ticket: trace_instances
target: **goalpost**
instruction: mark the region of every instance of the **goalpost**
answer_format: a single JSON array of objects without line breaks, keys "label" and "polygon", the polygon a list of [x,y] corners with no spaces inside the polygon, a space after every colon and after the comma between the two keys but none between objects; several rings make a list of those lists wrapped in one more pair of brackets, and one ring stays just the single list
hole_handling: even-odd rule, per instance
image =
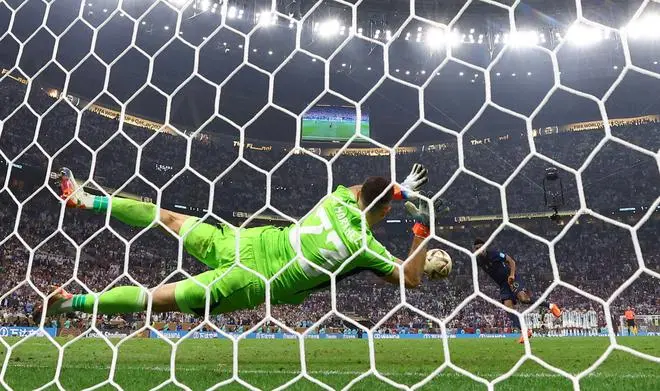
[{"label": "goalpost", "polygon": [[[332,0],[351,10],[351,25],[345,32],[347,38],[357,37],[383,49],[383,59],[385,74],[366,94],[359,102],[335,92],[331,93],[356,106],[357,118],[361,118],[364,102],[387,80],[407,86],[415,90],[419,99],[419,119],[405,133],[400,142],[412,132],[417,125],[423,124],[459,138],[459,166],[461,170],[497,188],[501,194],[502,226],[511,228],[549,247],[553,274],[553,287],[561,286],[577,292],[590,300],[603,306],[609,334],[609,346],[595,364],[576,375],[572,375],[534,355],[527,338],[525,338],[525,353],[512,369],[492,381],[463,369],[451,361],[446,322],[420,310],[415,311],[441,326],[445,356],[444,363],[415,386],[421,387],[448,368],[487,386],[490,390],[513,374],[527,361],[531,361],[558,375],[564,376],[572,381],[576,389],[580,388],[580,380],[594,371],[616,349],[646,360],[660,362],[659,358],[635,350],[619,343],[614,335],[610,305],[643,272],[660,279],[660,274],[646,267],[641,254],[637,232],[660,204],[659,196],[635,225],[629,225],[595,212],[587,207],[581,178],[584,170],[607,141],[613,141],[656,160],[660,165],[660,155],[654,153],[613,135],[605,103],[620,83],[626,72],[633,71],[660,80],[660,75],[633,64],[627,42],[632,26],[643,24],[645,12],[651,1],[644,0],[625,27],[616,29],[589,20],[583,15],[581,0],[575,0],[577,15],[576,24],[621,36],[625,58],[624,70],[602,97],[597,97],[563,85],[558,65],[557,53],[566,41],[551,50],[541,46],[517,26],[515,13],[521,1],[467,0],[449,23],[445,25],[416,15],[416,0],[410,0],[409,5],[410,14],[398,30],[389,32],[393,39],[386,41],[362,33],[356,26],[358,8],[364,1]],[[550,241],[510,223],[505,188],[522,169],[525,163],[535,157],[539,158],[577,177],[580,208],[566,225],[575,224],[580,215],[589,215],[631,233],[639,262],[639,268],[607,301],[560,281],[554,247],[565,236],[567,229]],[[272,0],[268,12],[260,16],[260,21],[247,33],[237,30],[226,23],[234,12],[226,0],[216,7],[224,28],[246,39],[241,66],[249,66],[269,79],[269,93],[266,106],[274,108],[294,118],[298,131],[294,153],[302,153],[320,159],[302,147],[300,134],[302,115],[296,114],[274,102],[274,76],[298,53],[302,53],[325,65],[324,80],[324,92],[329,93],[330,80],[329,63],[350,40],[345,40],[326,59],[303,48],[300,37],[305,23],[314,9],[321,4],[323,0],[317,0],[311,10],[297,19],[296,11],[290,15],[278,11],[278,1]],[[604,126],[605,137],[594,149],[582,166],[577,170],[552,160],[537,152],[532,133],[532,122],[549,100],[554,91],[563,91],[590,100],[598,106]],[[505,182],[500,184],[471,171],[466,167],[464,155],[465,134],[489,106],[525,122],[530,153]],[[527,116],[501,106],[492,100],[492,71],[507,50],[516,45],[532,47],[551,59],[554,78],[553,86],[533,112]],[[431,83],[432,75],[443,68],[450,60],[467,67],[484,76],[486,92],[486,99],[478,113],[459,133],[436,124],[425,118],[424,96],[426,87]],[[452,42],[456,23],[470,5],[478,2],[489,4],[505,11],[509,18],[509,40],[504,49],[485,67],[477,66],[454,56]],[[440,41],[447,57],[436,69],[428,72],[429,76],[421,86],[402,80],[388,70],[391,55],[389,49],[393,41],[404,33],[404,26],[414,20],[420,20],[434,27],[434,38]],[[274,20],[289,23],[296,32],[295,49],[277,68],[269,72],[249,63],[250,39],[253,34]],[[17,0],[5,4],[11,15],[7,31],[0,31],[0,39],[10,37],[20,44],[19,54],[13,68],[1,76],[0,80],[11,77],[11,72],[20,70],[20,60],[26,42],[17,38],[11,29],[28,0],[22,3]],[[409,388],[394,381],[377,370],[374,352],[374,332],[381,326],[381,321],[370,329],[362,326],[362,330],[369,341],[370,369],[356,377],[348,386],[353,385],[370,374],[385,382],[399,388]],[[167,27],[174,30],[178,36],[182,22],[182,10],[192,4],[193,0],[159,1],[149,4],[148,11],[163,3],[177,13],[176,24]],[[266,304],[266,320],[271,321],[299,339],[300,356],[305,357],[305,338],[325,317],[303,334],[298,333],[270,316],[270,304]],[[0,384],[9,389],[5,379],[12,352],[16,348],[4,340],[5,335],[0,335],[0,341],[6,352],[0,373]],[[300,373],[282,387],[289,386],[304,378],[326,389],[331,387],[307,372],[303,359]],[[649,332],[658,332],[659,315],[637,316],[640,327]],[[125,13],[119,8],[124,3],[120,0],[117,7],[103,11],[112,15],[121,14],[135,26],[145,21],[146,12],[137,18]],[[480,291],[476,272],[472,281],[476,292],[471,298],[481,298],[496,307],[508,311],[503,305]],[[244,156],[246,141],[245,129],[254,121],[249,121],[243,126],[235,124],[231,118],[222,118],[240,130],[239,156]],[[443,239],[435,231],[432,238],[469,256],[475,271],[477,267],[474,255],[467,250]],[[218,384],[219,386],[234,381],[254,390],[251,385],[238,377],[237,347],[234,351],[234,369],[231,379]],[[171,376],[160,388],[173,384],[185,388],[175,377],[176,361],[171,359]],[[98,31],[107,22],[95,27],[90,25],[79,16],[70,23],[81,21],[93,31],[92,48],[98,37]],[[3,150],[1,155],[9,164],[3,190],[8,188],[14,160],[7,158]],[[101,336],[113,350],[113,364],[110,371],[110,378],[116,369],[117,348],[108,341],[107,336]],[[48,15],[55,2],[45,3],[45,13],[41,26],[47,26]],[[331,165],[346,147],[332,159],[323,162],[328,168],[328,174],[332,175]],[[395,149],[371,139],[372,143],[392,153]],[[162,48],[153,55],[146,55],[151,68]],[[51,335],[45,335],[61,352],[63,348]],[[392,170],[392,181],[395,181],[396,162],[393,158],[390,163]],[[64,34],[55,35],[50,33],[57,47]],[[457,179],[455,174],[433,201]],[[55,379],[41,388],[46,389],[59,386]],[[236,75],[236,69],[222,84],[208,83],[221,87]],[[313,107],[321,98],[317,97],[310,101],[306,109]],[[406,304],[404,286],[400,285],[402,304]],[[35,257],[35,249],[31,247],[29,262],[30,266]],[[137,27],[134,31],[131,49],[136,47]],[[11,196],[19,207],[19,214],[26,201],[22,202]],[[362,137],[358,123],[353,140]],[[110,379],[94,388],[116,384]],[[28,79],[28,90],[35,88],[34,79]],[[76,252],[76,269],[80,263],[80,251]],[[467,305],[467,300],[455,309],[454,314]],[[273,171],[257,170],[270,178]],[[243,333],[239,338],[232,338],[235,348],[239,339],[245,338]],[[122,115],[128,115],[126,105],[122,104]],[[169,112],[172,103],[171,94],[167,99]],[[530,326],[523,322],[523,336]],[[26,94],[22,103],[27,104],[30,94]],[[0,301],[6,298],[13,292],[5,292]],[[58,369],[62,364],[62,353],[58,359]],[[333,34],[335,26],[325,26]],[[17,282],[17,286],[27,282],[27,278]],[[38,133],[32,145],[38,145]],[[332,296],[332,302],[336,309],[336,297]],[[60,99],[67,99],[66,89]],[[167,341],[176,347],[181,341],[174,342]],[[11,233],[18,231],[18,222]],[[103,89],[106,93],[108,75]],[[67,78],[71,76],[72,71],[66,71]],[[158,204],[162,190],[158,189]],[[189,158],[184,167],[190,168]],[[80,120],[77,125],[76,134],[80,129]],[[0,121],[0,135],[4,125]],[[0,239],[3,244],[9,236]],[[48,157],[51,166],[54,158]],[[534,308],[530,308],[523,315],[531,312]],[[38,115],[40,120],[47,114]],[[266,201],[270,203],[270,192]],[[56,59],[57,51],[51,56]],[[83,8],[87,1],[81,1]],[[492,242],[492,236],[485,245]],[[199,47],[192,48],[198,53]],[[183,135],[189,139],[193,135]],[[46,300],[46,296],[42,293],[42,299]],[[625,320],[621,326],[625,330]],[[83,337],[78,335],[73,341]],[[548,297],[546,292],[541,299]],[[96,150],[93,154],[96,160]]]}]

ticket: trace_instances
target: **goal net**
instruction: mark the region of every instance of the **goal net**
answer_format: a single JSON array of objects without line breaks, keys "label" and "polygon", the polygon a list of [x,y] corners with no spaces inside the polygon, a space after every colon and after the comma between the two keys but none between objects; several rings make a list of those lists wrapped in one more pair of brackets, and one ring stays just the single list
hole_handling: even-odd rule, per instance
[{"label": "goal net", "polygon": [[[463,385],[446,379],[453,376],[493,388],[520,375],[569,381],[578,390],[615,351],[657,364],[660,358],[628,339],[623,312],[633,302],[640,332],[658,333],[660,166],[660,56],[660,2],[646,0],[605,6],[584,0],[549,2],[532,6],[518,0],[421,1],[277,0],[8,0],[0,3],[0,256],[0,384],[7,389],[214,388],[235,384],[252,389],[288,388],[303,384],[329,389],[392,386],[402,389]],[[383,176],[399,186],[415,163],[425,164],[431,174],[421,199],[430,205],[430,236],[423,245],[448,251],[454,264],[448,279],[425,282],[415,291],[374,276],[346,275],[341,268],[308,266],[299,247],[285,269],[297,264],[310,273],[329,276],[327,285],[297,305],[272,302],[277,276],[261,276],[265,303],[255,308],[212,315],[208,299],[203,315],[153,312],[153,290],[209,270],[184,250],[184,239],[158,221],[143,229],[130,228],[105,213],[95,214],[66,208],[56,181],[61,167],[71,168],[87,193],[144,201],[239,233],[256,226],[299,226],[340,185],[357,185],[369,176]],[[122,284],[147,289],[147,311],[132,314],[82,314],[34,316],[59,285],[74,293],[102,294]],[[476,237],[516,260],[516,274],[532,302],[506,295],[509,288],[494,284],[472,247]],[[413,220],[398,203],[372,233],[396,258],[407,259]],[[582,367],[567,367],[572,347],[566,342],[566,357],[533,350],[536,336],[600,336]],[[479,357],[495,366],[489,373],[460,350],[461,338],[514,338],[525,345],[503,348],[510,360],[505,366],[498,357]],[[346,345],[314,344],[316,339],[363,339],[366,343],[343,350]],[[417,352],[381,339],[420,339]],[[546,302],[557,303],[565,312],[556,320],[548,311]],[[223,340],[204,351],[195,339]],[[256,274],[237,259],[233,268]],[[251,345],[251,339],[283,339]],[[367,251],[365,224],[361,251]]]}]

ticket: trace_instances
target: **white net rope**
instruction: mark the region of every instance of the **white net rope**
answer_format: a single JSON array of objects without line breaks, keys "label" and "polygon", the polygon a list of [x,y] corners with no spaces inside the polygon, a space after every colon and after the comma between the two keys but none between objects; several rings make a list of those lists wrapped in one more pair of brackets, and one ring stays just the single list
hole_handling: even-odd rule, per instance
[{"label": "white net rope", "polygon": [[[268,280],[261,275],[266,284],[266,316],[259,324],[237,337],[226,333],[209,321],[209,299],[206,310],[206,325],[233,341],[233,365],[231,378],[215,385],[214,389],[232,382],[237,382],[250,389],[257,389],[239,377],[238,352],[238,342],[268,320],[289,333],[296,335],[299,341],[301,364],[300,373],[279,388],[285,388],[304,378],[326,389],[333,389],[310,374],[306,367],[305,336],[331,316],[336,316],[363,329],[368,336],[370,369],[356,377],[345,388],[349,387],[370,375],[401,389],[419,388],[448,368],[486,385],[490,391],[500,382],[510,377],[527,361],[536,362],[548,370],[570,379],[575,389],[580,389],[580,380],[594,371],[616,349],[660,364],[659,358],[632,349],[617,342],[613,328],[610,304],[643,273],[659,278],[659,274],[646,267],[637,235],[638,231],[660,204],[659,196],[641,219],[635,225],[629,225],[603,215],[587,207],[582,181],[582,174],[594,157],[607,142],[615,142],[637,152],[651,157],[660,165],[660,156],[612,134],[605,104],[627,73],[633,71],[660,80],[660,75],[632,63],[628,42],[628,28],[615,29],[589,20],[583,16],[581,0],[576,0],[577,19],[574,23],[593,27],[620,35],[625,62],[621,73],[601,98],[562,85],[557,58],[557,53],[566,42],[562,42],[552,50],[535,45],[534,50],[544,52],[551,60],[555,83],[529,117],[495,103],[491,95],[491,72],[512,44],[507,44],[485,69],[452,55],[452,45],[445,45],[446,57],[431,75],[440,70],[450,61],[463,65],[482,75],[485,82],[485,101],[474,118],[461,129],[458,135],[458,160],[459,168],[444,186],[430,201],[434,201],[441,196],[462,172],[499,189],[503,221],[485,245],[490,244],[495,236],[505,228],[512,229],[548,246],[554,281],[539,299],[545,299],[555,287],[563,287],[603,306],[609,334],[609,345],[603,354],[587,369],[575,375],[550,364],[533,354],[528,341],[525,337],[525,353],[509,371],[490,381],[458,366],[452,361],[447,335],[447,325],[470,301],[479,298],[502,310],[522,315],[528,314],[536,308],[531,307],[521,314],[507,308],[481,291],[478,284],[476,258],[472,253],[434,233],[429,240],[435,240],[469,256],[472,262],[474,293],[461,302],[448,317],[442,319],[418,309],[406,302],[406,293],[402,279],[400,289],[401,303],[395,307],[372,328],[367,329],[339,311],[337,307],[335,278],[342,270],[333,271],[319,270],[332,276],[332,310],[301,334],[271,315],[270,294],[270,283],[277,275]],[[385,74],[364,96],[360,101],[355,101],[330,89],[330,62],[350,40],[345,40],[326,58],[301,48],[302,26],[323,1],[318,1],[299,21],[277,11],[276,1],[272,2],[270,14],[294,24],[296,29],[295,50],[273,72],[268,72],[248,62],[251,36],[262,27],[258,24],[247,34],[226,23],[228,8],[227,1],[221,7],[222,28],[237,34],[245,39],[241,66],[251,68],[267,77],[269,84],[267,103],[255,117],[243,125],[236,124],[231,118],[219,114],[220,118],[240,130],[240,143],[239,158],[225,172],[240,162],[267,176],[267,189],[271,188],[271,174],[285,163],[286,157],[268,171],[256,166],[244,157],[246,130],[267,108],[274,108],[296,119],[297,129],[301,129],[302,116],[276,104],[273,100],[275,75],[298,53],[303,53],[325,65],[324,93],[337,96],[357,107],[357,118],[361,117],[362,107],[366,100],[387,80],[407,86],[416,90],[419,98],[419,119],[407,131],[393,148],[369,138],[371,143],[390,152],[393,183],[395,179],[395,150],[418,125],[424,124],[451,135],[457,135],[453,130],[440,126],[426,119],[424,101],[426,87],[431,83],[432,77],[420,86],[400,79],[391,74],[389,70],[390,55],[389,48],[396,38],[404,32],[404,26],[415,20],[434,26],[447,34],[471,5],[478,2],[486,3],[508,12],[510,33],[512,37],[518,32],[514,12],[521,1],[517,0],[510,5],[491,0],[468,0],[448,24],[444,25],[416,16],[414,0],[410,0],[410,14],[397,31],[392,31],[392,39],[386,42],[364,35],[357,34],[357,12],[362,0],[354,3],[334,0],[351,9],[351,27],[346,38],[358,35],[361,39],[383,48]],[[628,231],[632,235],[638,268],[606,301],[561,280],[555,254],[555,246],[582,215],[587,215]],[[510,222],[505,188],[532,158],[539,158],[576,176],[580,207],[559,235],[550,240],[528,231]],[[373,333],[387,318],[404,307],[440,325],[443,335],[444,363],[420,382],[411,387],[395,382],[377,370]],[[548,101],[554,92],[559,90],[593,101],[598,106],[604,126],[605,136],[591,152],[578,170],[553,160],[537,152],[532,133],[532,122]],[[504,183],[500,184],[466,168],[463,144],[465,134],[489,106],[525,121],[530,152]],[[113,355],[108,380],[93,387],[98,388],[108,385],[121,388],[113,379],[117,366],[119,344],[114,344],[93,325],[89,330],[61,345],[50,336],[45,336],[58,348],[58,359],[55,378],[40,389],[46,389],[53,386],[64,389],[59,379],[65,349],[91,332],[97,332],[112,350]],[[58,233],[66,237],[76,249],[75,274],[80,266],[80,247],[94,239],[95,234],[79,246],[63,229],[64,213],[61,213],[57,231],[35,247],[31,247],[18,235],[14,235],[30,251],[28,274],[38,248]],[[148,324],[125,339],[127,339],[147,329],[161,335],[162,339],[172,346],[171,369],[170,378],[156,388],[162,388],[172,384],[185,389],[190,389],[176,378],[176,354],[178,346],[189,337],[172,342]],[[138,26],[148,12],[163,3],[177,13],[176,25],[169,27],[177,33],[170,40],[176,39],[181,28],[183,8],[193,3],[180,4],[165,2],[154,2],[137,20],[127,14],[122,15]],[[298,130],[295,142],[296,149],[290,151],[287,158],[294,153],[304,153],[326,164],[329,179],[332,177],[332,164],[351,143],[346,143],[335,157],[327,161],[308,151],[301,146],[301,134]],[[0,382],[5,388],[10,389],[5,379],[12,351],[33,337],[27,337],[13,345],[0,338],[6,352],[0,375]],[[135,49],[149,59],[149,78],[153,70],[154,58],[165,49],[165,45],[151,56],[136,44],[137,28],[134,28],[130,49]],[[138,178],[152,185],[158,192],[157,205],[161,202],[162,190],[139,173],[139,163],[143,147],[131,141],[138,150],[135,175],[131,179]],[[190,165],[190,135],[181,135],[189,140],[185,168],[207,183],[213,189],[214,182],[207,179]],[[239,66],[219,85],[199,74],[196,64],[194,73],[185,81],[197,76],[207,83],[220,89],[239,71]],[[11,32],[16,15],[26,3],[12,8],[8,31],[4,31],[0,37],[12,36],[17,42],[23,42]],[[297,224],[295,219],[279,211],[271,203],[271,191],[266,190],[266,205],[254,215],[269,209],[273,210],[284,218]],[[109,22],[109,18],[98,26],[94,26],[79,15],[71,24],[80,21],[93,30],[92,47],[96,44],[99,29]],[[53,3],[45,3],[45,12],[42,25],[54,38],[56,48],[64,34],[53,33],[45,23]],[[109,287],[125,276],[136,286],[143,286],[128,272],[129,256],[127,252],[123,273]],[[182,84],[169,94],[151,85],[167,99],[167,119],[172,105],[172,98],[186,83]],[[629,23],[635,23],[652,1],[645,0],[636,11]],[[32,281],[26,278],[11,291],[4,294],[3,299],[22,286],[30,286],[34,291],[40,292]],[[96,150],[86,147],[93,157],[92,168],[101,163],[97,159],[98,151],[111,142],[111,138]],[[105,227],[117,236],[128,248],[137,239],[126,240],[110,227],[108,214]],[[36,193],[21,202],[10,192],[20,215],[24,207]],[[180,273],[190,276],[182,267],[182,253],[180,247],[177,268],[168,278]],[[27,93],[23,102],[38,119],[38,125],[47,113],[40,114],[29,108]],[[106,10],[110,14],[123,13],[120,8],[123,1],[119,1],[117,8]],[[38,143],[36,133],[33,142],[26,148],[37,147],[48,156]],[[181,41],[194,50],[197,59],[200,47]],[[65,92],[71,75],[77,68],[66,72]],[[109,72],[105,74],[104,93],[111,95],[107,88]],[[68,282],[76,282],[88,290],[83,281],[75,277]],[[173,182],[182,175],[183,170],[168,181],[164,187]],[[312,107],[320,100],[321,96],[308,103],[306,110]],[[122,103],[121,108],[122,114],[127,114],[128,103]],[[522,320],[522,334],[526,334],[528,325]],[[28,79],[28,90],[34,86],[33,79]],[[76,127],[75,136],[80,132],[80,119]],[[10,159],[2,152],[6,161],[13,162],[19,158]],[[52,172],[53,158],[49,156],[49,167]],[[21,57],[24,48],[22,43],[17,58]],[[147,317],[151,315],[151,300],[147,310]],[[9,174],[2,188],[8,188]],[[12,232],[18,232],[18,218]],[[160,222],[154,222],[151,227],[144,228],[143,233]],[[52,61],[56,62],[56,49],[53,53]],[[237,263],[236,267],[247,269],[244,265]],[[249,224],[253,219],[248,219],[243,226]],[[61,147],[61,151],[75,140]],[[119,133],[125,134],[120,124]],[[117,60],[106,65],[110,68]],[[209,196],[213,203],[213,190]],[[16,70],[21,71],[17,61]],[[43,300],[48,298],[40,293]],[[182,247],[182,237],[178,244]],[[0,79],[8,78],[9,73]],[[351,140],[358,139],[356,134]],[[87,56],[96,56],[90,52]],[[156,131],[151,139],[158,135]],[[201,329],[202,323],[195,330]],[[47,185],[43,187],[52,191]]]}]

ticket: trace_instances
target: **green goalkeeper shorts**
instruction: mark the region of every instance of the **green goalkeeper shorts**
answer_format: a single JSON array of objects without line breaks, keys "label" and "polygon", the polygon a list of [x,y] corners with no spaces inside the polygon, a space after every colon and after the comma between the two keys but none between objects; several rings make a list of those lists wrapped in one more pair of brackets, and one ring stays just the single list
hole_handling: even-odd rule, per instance
[{"label": "green goalkeeper shorts", "polygon": [[[184,236],[184,247],[189,254],[213,269],[177,283],[175,289],[175,297],[177,305],[181,312],[192,313],[200,315],[204,315],[208,286],[210,314],[230,312],[239,309],[252,308],[264,302],[265,298],[265,284],[257,275],[238,266],[234,266],[236,257],[236,236],[234,230],[224,225],[215,226],[204,223],[197,224],[198,218],[190,217],[184,223],[180,232]],[[241,230],[239,249],[240,262],[254,270],[255,251],[254,246],[259,243],[258,238],[264,227]]]}]

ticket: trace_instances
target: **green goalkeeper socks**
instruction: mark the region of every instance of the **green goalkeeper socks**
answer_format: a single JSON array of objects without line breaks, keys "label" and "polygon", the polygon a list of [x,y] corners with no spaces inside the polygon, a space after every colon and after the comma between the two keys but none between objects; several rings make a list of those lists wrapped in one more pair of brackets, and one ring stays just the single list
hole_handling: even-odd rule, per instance
[{"label": "green goalkeeper socks", "polygon": [[[106,314],[127,313],[132,313],[146,310],[146,292],[143,288],[131,286],[120,286],[112,289],[102,294],[98,298],[98,313]],[[61,306],[61,310],[82,311],[80,312],[92,313],[96,297],[92,294],[76,294]]]},{"label": "green goalkeeper socks", "polygon": [[105,212],[111,203],[111,216],[126,224],[135,227],[145,227],[151,224],[156,217],[158,207],[154,204],[129,199],[116,197],[112,197],[110,202],[107,196],[94,196],[92,204],[92,209],[96,212]]}]

